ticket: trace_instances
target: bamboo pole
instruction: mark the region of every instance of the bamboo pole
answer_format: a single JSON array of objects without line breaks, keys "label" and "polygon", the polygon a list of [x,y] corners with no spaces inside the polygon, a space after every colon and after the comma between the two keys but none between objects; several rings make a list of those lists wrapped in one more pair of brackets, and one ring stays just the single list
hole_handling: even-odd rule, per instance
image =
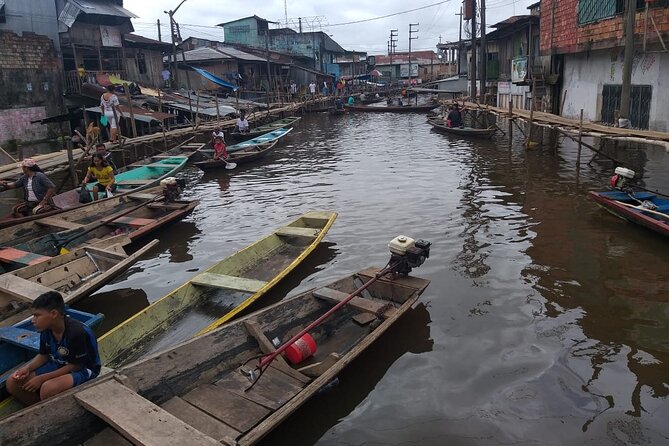
[{"label": "bamboo pole", "polygon": [[196,107],[195,116],[193,124],[193,130],[196,130],[198,126],[199,112],[200,92],[199,90],[196,90]]},{"label": "bamboo pole", "polygon": [[219,126],[220,126],[220,118],[219,105],[218,96],[216,93],[214,96],[215,100],[216,112],[216,125]]},{"label": "bamboo pole", "polygon": [[583,126],[583,122],[584,110],[582,109],[581,108],[580,113],[579,129],[578,138],[578,142],[577,163],[577,167],[580,167],[581,154],[582,150],[582,146]]},{"label": "bamboo pole", "polygon": [[511,142],[513,138],[513,102],[510,98],[509,101],[509,117],[508,128],[509,140],[511,144]]},{"label": "bamboo pole", "polygon": [[[167,150],[167,140],[164,120],[161,119],[161,127],[162,131],[163,139],[164,150]],[[162,98],[161,91],[162,90],[158,89],[159,110],[159,113],[162,113]]]},{"label": "bamboo pole", "polygon": [[[134,114],[131,97],[129,90],[129,85],[126,83],[123,84],[124,87],[126,98],[128,102],[131,121],[131,125],[132,135],[134,139],[138,136],[137,132],[135,119]],[[117,122],[117,125],[120,126],[120,122]]]},{"label": "bamboo pole", "polygon": [[526,147],[530,147],[532,142],[533,132],[533,123],[535,103],[536,83],[536,79],[533,79],[532,86],[531,105],[530,109],[529,124],[528,134],[526,143]]}]

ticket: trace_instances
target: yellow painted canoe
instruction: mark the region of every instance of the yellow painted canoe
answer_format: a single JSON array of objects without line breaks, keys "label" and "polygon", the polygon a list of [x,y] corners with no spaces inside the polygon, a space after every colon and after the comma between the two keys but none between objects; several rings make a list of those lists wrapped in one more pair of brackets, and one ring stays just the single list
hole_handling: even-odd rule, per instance
[{"label": "yellow painted canoe", "polygon": [[[261,297],[296,267],[314,250],[333,224],[337,216],[335,212],[310,211],[260,240],[224,259],[193,278],[99,338],[98,342],[101,359],[104,365],[115,367],[155,351],[162,350],[194,336],[210,331],[231,319]],[[210,318],[197,317],[205,312]],[[211,315],[213,311],[216,317],[212,322]],[[203,306],[207,311],[199,311]]]}]

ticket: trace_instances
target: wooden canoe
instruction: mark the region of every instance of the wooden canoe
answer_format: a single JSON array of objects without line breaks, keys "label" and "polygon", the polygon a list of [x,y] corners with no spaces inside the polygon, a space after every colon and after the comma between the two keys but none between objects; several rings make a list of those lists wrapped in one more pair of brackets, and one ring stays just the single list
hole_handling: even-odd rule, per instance
[{"label": "wooden canoe", "polygon": [[332,115],[341,115],[349,113],[347,112],[349,111],[345,108],[339,109],[335,108],[331,108],[327,111]]},{"label": "wooden canoe", "polygon": [[279,140],[274,140],[273,142],[257,145],[232,153],[227,160],[215,160],[213,159],[194,163],[195,166],[204,171],[221,169],[225,168],[228,163],[244,164],[259,160],[271,152],[277,144]]},{"label": "wooden canoe", "polygon": [[126,254],[124,247],[132,242],[125,234],[102,240],[96,244],[77,248],[66,254],[54,257],[44,262],[26,266],[0,276],[0,315],[1,325],[11,325],[30,316],[29,305],[36,297],[45,292],[52,291],[60,292],[66,304],[72,304],[98,290],[126,270],[159,241],[155,239],[130,255]]},{"label": "wooden canoe", "polygon": [[67,245],[68,250],[114,235],[127,234],[133,241],[169,223],[180,219],[192,212],[199,201],[178,200],[170,203],[152,200],[162,192],[162,188],[158,187],[141,192],[121,195],[97,202],[92,205],[73,209],[54,216],[45,217],[0,230],[0,262],[6,271],[48,260],[58,254],[55,247],[62,241],[98,225],[103,220],[110,220],[117,216],[114,220],[76,239]]},{"label": "wooden canoe", "polygon": [[252,139],[281,128],[292,128],[302,117],[291,116],[286,118],[281,119],[253,128],[248,132],[243,133],[235,132],[229,132],[228,138],[230,143],[236,143]]},{"label": "wooden canoe", "polygon": [[[359,356],[411,308],[430,282],[416,277],[383,278],[372,284],[364,294],[342,308],[310,333],[317,343],[317,353],[299,368],[291,366],[279,356],[248,392],[250,381],[240,370],[240,364],[251,358],[275,349],[270,339],[288,340],[290,336],[332,308],[334,303],[372,277],[377,270],[369,269],[280,302],[204,335],[125,367],[17,413],[0,421],[0,443],[21,446],[36,444],[47,446],[67,441],[73,444],[90,439],[108,444],[121,439],[117,431],[133,443],[149,446],[169,444],[212,445],[250,445],[256,443],[286,419]],[[254,368],[252,361],[243,370]]]},{"label": "wooden canoe", "polygon": [[435,108],[436,104],[417,105],[395,106],[353,105],[344,104],[346,108],[353,111],[366,112],[389,113],[401,113],[424,112],[428,112]]},{"label": "wooden canoe", "polygon": [[[33,358],[39,352],[39,343],[40,335],[35,329],[29,317],[9,326],[0,327],[0,389],[0,395],[5,398],[5,384],[14,369]],[[67,308],[66,315],[70,317],[78,320],[93,328],[99,324],[103,318],[102,314],[94,314]],[[3,405],[8,405],[12,402],[4,402]]]},{"label": "wooden canoe", "polygon": [[[257,146],[280,140],[282,138],[288,134],[294,129],[290,128],[281,128],[269,132],[255,138],[239,143],[232,145],[226,147],[227,152],[231,154],[248,149],[251,149]],[[208,147],[200,150],[201,153],[212,156],[214,148]]]},{"label": "wooden canoe", "polygon": [[[53,197],[54,204],[59,208],[42,214],[33,215],[25,217],[15,218],[11,214],[0,218],[0,228],[4,228],[45,217],[59,214],[65,211],[72,209],[90,205],[91,203],[82,204],[79,200],[79,187],[75,189],[58,194]],[[157,186],[162,179],[175,174],[184,167],[185,164],[178,166],[171,166],[173,169],[167,170],[162,166],[156,169],[143,170],[147,177],[139,178],[139,172],[132,178],[125,178],[125,180],[135,180],[135,183],[130,182],[119,186],[118,190],[114,195],[151,188]],[[118,175],[137,167],[149,165],[173,156],[184,156],[189,159],[205,144],[188,144],[181,144],[176,147],[169,150],[162,155],[150,157],[120,169],[119,168]],[[105,199],[105,193],[99,193],[99,199]],[[143,181],[139,185],[137,179],[147,180],[152,178],[152,181]],[[115,178],[117,182],[124,180],[123,176]],[[91,183],[87,187],[90,191],[95,183]]]},{"label": "wooden canoe", "polygon": [[[318,245],[335,221],[337,214],[333,212],[310,211],[271,234],[215,264],[99,338],[99,351],[104,365],[113,367],[156,350],[176,343],[196,334],[209,331],[221,325],[235,316],[261,297],[301,263]],[[187,321],[183,318],[192,308],[210,302],[215,302],[215,307],[219,314],[197,325],[197,321]]]},{"label": "wooden canoe", "polygon": [[[598,192],[590,191],[590,197],[596,201],[602,208],[619,217],[654,231],[662,235],[669,236],[669,200],[662,198],[655,194],[648,192],[634,192],[634,200],[626,193],[619,191]],[[645,201],[650,201],[655,205],[655,209],[651,209],[643,208],[640,204]]]},{"label": "wooden canoe", "polygon": [[460,136],[478,138],[489,138],[493,136],[496,131],[496,128],[479,129],[468,127],[449,127],[443,123],[443,121],[435,119],[429,119],[428,121],[430,125],[432,125],[434,129],[441,132],[455,135]]}]

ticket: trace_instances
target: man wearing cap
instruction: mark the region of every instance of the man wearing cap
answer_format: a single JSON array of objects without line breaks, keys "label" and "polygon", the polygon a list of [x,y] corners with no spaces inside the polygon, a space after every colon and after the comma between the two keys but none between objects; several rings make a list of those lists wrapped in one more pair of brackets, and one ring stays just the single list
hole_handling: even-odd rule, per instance
[{"label": "man wearing cap", "polygon": [[24,188],[24,198],[25,202],[17,205],[13,209],[13,217],[18,218],[46,212],[58,209],[53,202],[52,198],[55,193],[55,185],[41,170],[33,159],[26,158],[17,166],[23,170],[23,175],[15,182],[0,181],[0,192],[9,189]]}]

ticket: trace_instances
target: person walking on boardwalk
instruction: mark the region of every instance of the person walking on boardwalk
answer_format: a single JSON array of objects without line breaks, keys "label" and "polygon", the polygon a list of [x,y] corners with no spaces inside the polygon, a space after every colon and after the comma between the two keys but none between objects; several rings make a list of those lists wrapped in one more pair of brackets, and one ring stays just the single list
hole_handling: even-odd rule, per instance
[{"label": "person walking on boardwalk", "polygon": [[291,100],[294,102],[297,94],[297,86],[295,82],[296,81],[291,80],[290,86],[290,90]]},{"label": "person walking on boardwalk", "polygon": [[34,214],[44,213],[53,210],[58,209],[53,202],[52,198],[55,194],[55,185],[42,171],[33,159],[27,158],[22,161],[18,166],[23,173],[16,182],[0,181],[0,191],[11,189],[24,188],[24,202],[13,207],[12,214],[15,218],[25,217]]},{"label": "person walking on boardwalk", "polygon": [[315,96],[316,92],[316,85],[313,80],[312,81],[309,85],[309,89],[311,97],[312,100]]},{"label": "person walking on boardwalk", "polygon": [[109,140],[112,142],[118,142],[118,127],[120,120],[123,116],[123,115],[120,109],[120,104],[118,98],[114,92],[115,90],[114,85],[107,85],[107,91],[101,97],[100,108],[105,119],[111,130]]},{"label": "person walking on boardwalk", "polygon": [[92,163],[89,167],[85,176],[82,182],[82,186],[86,185],[90,179],[95,179],[97,181],[92,190],[93,200],[98,200],[99,192],[104,191],[108,197],[109,193],[115,191],[117,187],[112,167],[105,161],[103,156],[97,153],[92,156]]},{"label": "person walking on boardwalk", "polygon": [[101,365],[96,338],[91,329],[81,322],[65,315],[65,305],[62,297],[57,291],[49,291],[37,297],[32,304],[32,323],[40,334],[39,353],[29,362],[15,371],[8,379],[6,385],[8,392],[26,405],[31,405],[82,384],[98,376],[101,369]]}]

